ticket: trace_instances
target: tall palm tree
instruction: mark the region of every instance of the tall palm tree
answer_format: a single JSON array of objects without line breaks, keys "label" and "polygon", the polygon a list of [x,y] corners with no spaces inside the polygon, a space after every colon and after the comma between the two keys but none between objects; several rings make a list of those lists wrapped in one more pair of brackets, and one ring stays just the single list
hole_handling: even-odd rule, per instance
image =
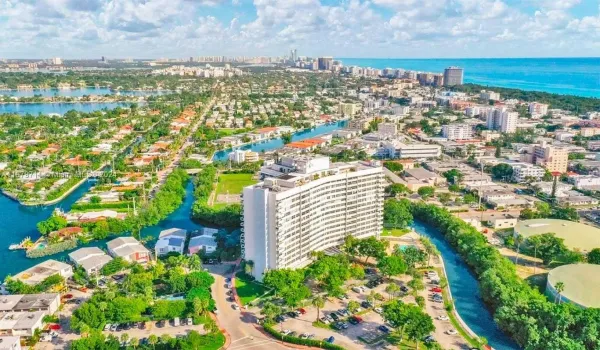
[{"label": "tall palm tree", "polygon": [[521,235],[517,234],[514,238],[515,243],[517,248],[517,254],[515,260],[515,265],[518,265],[518,263],[520,248],[521,245],[524,241],[524,237]]},{"label": "tall palm tree", "polygon": [[399,286],[395,283],[390,283],[385,289],[389,296],[389,300],[392,300],[392,297],[395,297],[397,292],[400,290]]},{"label": "tall palm tree", "polygon": [[148,344],[152,345],[153,349],[155,349],[155,346],[158,342],[158,338],[155,334],[151,334],[148,338]]},{"label": "tall palm tree", "polygon": [[562,298],[562,296],[561,294],[564,290],[565,286],[563,282],[557,282],[554,287],[557,293],[557,295],[555,298],[555,303],[556,303],[558,299],[558,303],[560,303]]},{"label": "tall palm tree", "polygon": [[311,301],[311,305],[317,308],[317,319],[316,321],[318,322],[320,318],[320,312],[321,308],[323,308],[325,304],[325,299],[321,296],[315,296]]}]

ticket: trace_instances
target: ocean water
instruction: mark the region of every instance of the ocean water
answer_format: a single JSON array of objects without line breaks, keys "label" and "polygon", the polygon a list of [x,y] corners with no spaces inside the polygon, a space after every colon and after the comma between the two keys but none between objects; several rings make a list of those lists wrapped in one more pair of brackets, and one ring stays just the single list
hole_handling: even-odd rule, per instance
[{"label": "ocean water", "polygon": [[409,70],[443,73],[445,68],[451,66],[458,66],[464,68],[464,83],[469,83],[534,91],[540,91],[568,95],[600,98],[600,57],[596,58],[511,58],[477,59],[379,59],[357,58],[339,58],[345,66],[354,66],[369,67],[381,69],[388,68],[398,68]]}]

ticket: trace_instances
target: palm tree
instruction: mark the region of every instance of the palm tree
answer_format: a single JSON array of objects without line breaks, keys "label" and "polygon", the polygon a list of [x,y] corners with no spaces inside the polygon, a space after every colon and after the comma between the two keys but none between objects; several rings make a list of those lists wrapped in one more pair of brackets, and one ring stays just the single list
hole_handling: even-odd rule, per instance
[{"label": "palm tree", "polygon": [[423,245],[424,249],[427,254],[428,258],[428,266],[431,266],[430,261],[431,255],[435,255],[437,254],[437,250],[436,248],[430,240],[429,238],[425,237],[421,237],[420,240],[421,244]]},{"label": "palm tree", "polygon": [[135,337],[134,337],[130,339],[130,344],[135,350],[139,345],[139,339]]},{"label": "palm tree", "polygon": [[318,322],[320,318],[320,309],[324,307],[325,303],[325,299],[321,296],[317,296],[311,300],[311,305],[317,308],[317,319],[316,321]]},{"label": "palm tree", "polygon": [[251,275],[253,273],[254,263],[252,260],[247,260],[245,263],[244,270],[247,275]]},{"label": "palm tree", "polygon": [[121,333],[120,339],[122,343],[126,344],[129,339],[129,335],[127,333],[123,333],[122,335]]},{"label": "palm tree", "polygon": [[514,238],[514,241],[517,247],[517,254],[515,260],[515,265],[518,265],[519,254],[520,250],[520,246],[524,241],[524,237],[521,235],[517,234]]},{"label": "palm tree", "polygon": [[562,298],[562,296],[561,294],[564,290],[565,286],[563,282],[557,282],[554,287],[557,293],[557,295],[555,298],[555,304],[557,301],[558,298],[558,303],[560,303]]},{"label": "palm tree", "polygon": [[394,283],[390,283],[385,289],[389,296],[389,300],[392,300],[392,297],[395,297],[396,294],[400,289],[398,285]]},{"label": "palm tree", "polygon": [[374,290],[371,290],[369,295],[367,297],[367,301],[368,301],[374,305],[375,307],[375,299],[376,301],[375,294],[376,294]]},{"label": "palm tree", "polygon": [[152,345],[153,349],[155,349],[155,346],[158,342],[158,338],[155,334],[151,334],[148,338],[148,344]]}]

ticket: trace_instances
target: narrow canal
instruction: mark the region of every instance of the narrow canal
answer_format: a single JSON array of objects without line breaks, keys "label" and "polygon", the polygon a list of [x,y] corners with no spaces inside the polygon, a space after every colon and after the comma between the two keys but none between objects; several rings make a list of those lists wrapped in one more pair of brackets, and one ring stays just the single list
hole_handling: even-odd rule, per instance
[{"label": "narrow canal", "polygon": [[512,350],[519,349],[518,345],[514,342],[497,327],[492,315],[486,307],[481,297],[478,282],[476,278],[462,259],[454,250],[439,231],[421,222],[415,222],[413,226],[416,232],[421,235],[429,238],[439,251],[444,261],[449,284],[454,301],[456,310],[465,323],[478,335],[487,339],[490,346],[497,350]]}]

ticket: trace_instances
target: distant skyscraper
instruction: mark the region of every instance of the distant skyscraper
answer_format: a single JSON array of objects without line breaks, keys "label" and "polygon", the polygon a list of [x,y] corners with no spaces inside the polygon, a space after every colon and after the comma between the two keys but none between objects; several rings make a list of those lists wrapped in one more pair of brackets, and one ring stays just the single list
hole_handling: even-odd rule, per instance
[{"label": "distant skyscraper", "polygon": [[449,86],[462,85],[463,83],[463,69],[459,67],[452,66],[445,69],[444,74],[444,84],[445,86]]},{"label": "distant skyscraper", "polygon": [[319,70],[331,70],[333,66],[333,57],[321,57],[319,58],[318,59],[318,64]]},{"label": "distant skyscraper", "polygon": [[434,83],[433,81],[434,86],[439,87],[443,86],[444,84],[444,75],[440,74],[436,74],[435,76],[434,74]]},{"label": "distant skyscraper", "polygon": [[59,57],[55,57],[51,59],[51,64],[54,65],[62,65],[62,59]]}]

